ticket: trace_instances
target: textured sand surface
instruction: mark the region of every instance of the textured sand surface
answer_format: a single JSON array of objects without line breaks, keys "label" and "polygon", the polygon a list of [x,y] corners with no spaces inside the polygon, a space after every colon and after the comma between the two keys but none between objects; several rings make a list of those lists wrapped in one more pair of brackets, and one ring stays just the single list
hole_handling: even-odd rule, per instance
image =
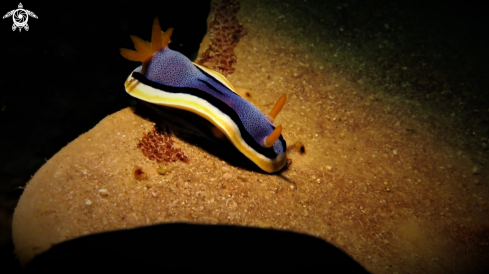
[{"label": "textured sand surface", "polygon": [[[180,221],[213,224],[232,224],[292,230],[320,237],[341,248],[373,273],[410,273],[481,272],[489,267],[486,258],[489,251],[488,174],[483,165],[487,160],[485,155],[474,150],[470,139],[459,130],[462,122],[449,114],[453,111],[442,111],[443,106],[428,102],[404,95],[413,92],[428,94],[430,89],[413,91],[407,86],[402,61],[392,68],[389,77],[377,75],[386,69],[375,67],[381,63],[370,62],[374,54],[358,44],[363,39],[350,35],[343,37],[331,34],[319,18],[335,7],[308,5],[307,1],[298,1],[287,4],[268,1],[242,1],[238,19],[247,32],[235,50],[237,60],[236,71],[228,78],[233,85],[251,89],[253,103],[266,113],[281,94],[287,93],[289,101],[274,123],[283,125],[283,135],[289,145],[290,167],[278,176],[258,173],[230,165],[204,150],[174,137],[175,143],[189,158],[189,164],[177,162],[171,171],[163,175],[158,173],[159,163],[148,160],[137,147],[139,141],[154,125],[127,108],[107,117],[94,128],[65,147],[44,165],[28,184],[16,210],[13,222],[14,240],[18,256],[24,263],[53,244],[82,235],[103,231],[167,222]],[[390,52],[376,52],[380,57],[389,58]],[[135,173],[139,168],[145,175]]]},{"label": "textured sand surface", "polygon": [[[306,146],[305,156],[291,156],[293,163],[290,170],[282,174],[297,183],[292,203],[303,209],[302,215],[294,212],[287,228],[316,235],[340,247],[374,273],[411,272],[440,273],[449,271],[460,272],[481,271],[489,266],[484,258],[489,252],[488,214],[486,201],[489,196],[487,172],[480,167],[487,162],[486,154],[480,153],[480,141],[467,138],[461,132],[462,125],[450,112],[463,112],[462,108],[445,109],[447,105],[455,105],[460,101],[450,102],[443,96],[446,92],[432,93],[441,87],[435,86],[408,87],[407,80],[423,82],[426,76],[422,68],[405,76],[407,68],[394,55],[396,45],[389,45],[393,50],[377,51],[398,36],[402,38],[402,33],[384,35],[367,43],[363,33],[358,30],[345,31],[346,27],[339,25],[335,32],[331,28],[341,9],[348,9],[348,5],[309,4],[303,1],[289,5],[273,2],[245,1],[238,17],[249,33],[237,47],[238,64],[236,72],[230,78],[233,84],[256,87],[257,105],[267,106],[280,94],[287,93],[290,99],[277,123],[284,125],[284,136],[289,143],[300,142]],[[415,96],[431,97],[435,97],[426,101]],[[396,65],[385,72],[385,65]]]}]

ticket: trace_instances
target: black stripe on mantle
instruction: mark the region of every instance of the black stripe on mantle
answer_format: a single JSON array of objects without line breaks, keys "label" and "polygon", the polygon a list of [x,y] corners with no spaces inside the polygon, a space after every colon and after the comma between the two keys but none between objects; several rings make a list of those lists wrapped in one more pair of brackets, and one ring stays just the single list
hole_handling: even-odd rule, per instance
[{"label": "black stripe on mantle", "polygon": [[[230,117],[230,118],[237,126],[241,133],[243,140],[256,151],[270,159],[274,159],[278,156],[273,149],[273,147],[265,148],[258,144],[251,135],[245,128],[238,115],[235,110],[217,98],[206,92],[195,88],[167,86],[150,80],[138,72],[133,72],[132,75],[135,79],[144,84],[163,91],[176,94],[186,94],[198,97],[206,101],[217,108],[222,112]],[[285,150],[286,148],[286,143],[281,134],[279,138]]]}]

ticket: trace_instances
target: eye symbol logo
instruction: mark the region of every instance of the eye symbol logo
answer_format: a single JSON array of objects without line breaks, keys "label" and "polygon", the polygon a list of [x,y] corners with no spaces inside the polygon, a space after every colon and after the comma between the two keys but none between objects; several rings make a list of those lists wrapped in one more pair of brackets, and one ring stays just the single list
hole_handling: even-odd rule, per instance
[{"label": "eye symbol logo", "polygon": [[29,16],[38,19],[37,15],[32,12],[28,10],[24,9],[22,3],[19,3],[18,8],[9,12],[3,16],[3,19],[10,17],[14,18],[13,19],[12,31],[15,31],[18,27],[19,33],[23,27],[27,32],[29,29],[29,27],[27,23],[28,21]]}]

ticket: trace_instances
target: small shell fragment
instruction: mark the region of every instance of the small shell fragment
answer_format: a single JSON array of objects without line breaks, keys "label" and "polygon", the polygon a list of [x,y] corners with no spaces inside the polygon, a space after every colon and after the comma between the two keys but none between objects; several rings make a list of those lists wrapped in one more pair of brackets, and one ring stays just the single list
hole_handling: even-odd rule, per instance
[{"label": "small shell fragment", "polygon": [[109,194],[107,190],[108,189],[99,189],[98,191],[100,195],[104,196],[108,196]]}]

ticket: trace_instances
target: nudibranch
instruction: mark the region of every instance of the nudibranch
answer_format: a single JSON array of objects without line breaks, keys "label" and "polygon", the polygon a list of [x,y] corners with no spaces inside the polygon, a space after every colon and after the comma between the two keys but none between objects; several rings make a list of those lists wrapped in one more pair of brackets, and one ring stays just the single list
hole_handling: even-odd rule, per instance
[{"label": "nudibranch", "polygon": [[286,143],[281,134],[282,125],[275,127],[272,122],[284,106],[286,99],[285,94],[279,99],[269,114],[265,115],[252,104],[239,95],[229,81],[220,73],[192,62],[179,52],[171,50],[168,46],[173,29],[169,29],[165,32],[161,31],[158,19],[154,19],[151,42],[145,41],[138,37],[131,36],[136,51],[122,48],[120,50],[121,55],[128,60],[142,62],[141,66],[137,67],[126,80],[125,87],[127,93],[136,98],[151,104],[180,109],[194,113],[204,118],[215,126],[219,131],[224,134],[237,149],[260,168],[265,171],[271,173],[281,170],[286,165]]}]

